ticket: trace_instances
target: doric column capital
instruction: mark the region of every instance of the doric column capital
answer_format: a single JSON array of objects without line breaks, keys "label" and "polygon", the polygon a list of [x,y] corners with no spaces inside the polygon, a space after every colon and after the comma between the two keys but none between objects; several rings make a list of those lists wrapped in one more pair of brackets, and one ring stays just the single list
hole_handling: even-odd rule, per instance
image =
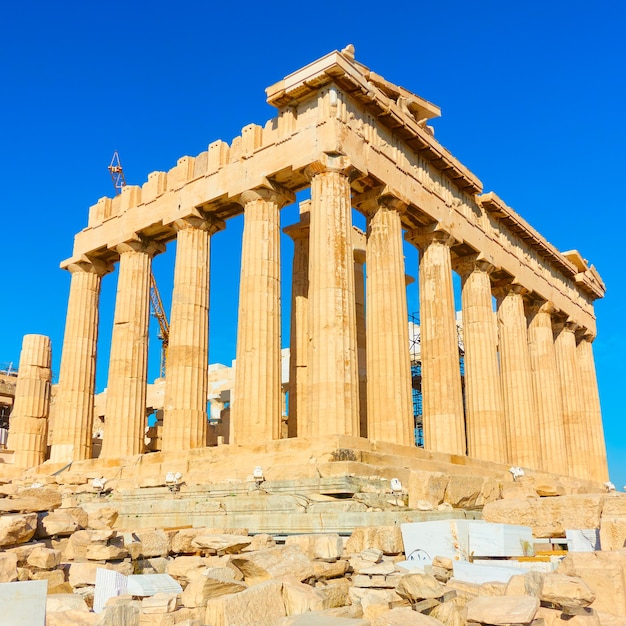
[{"label": "doric column capital", "polygon": [[191,229],[196,229],[206,231],[211,235],[221,230],[225,229],[226,225],[224,221],[210,214],[206,214],[202,215],[194,215],[179,219],[178,219],[172,224],[177,233],[182,230]]},{"label": "doric column capital", "polygon": [[114,248],[120,255],[127,252],[142,252],[152,257],[165,251],[165,245],[161,243],[148,238],[138,233],[133,239],[117,244]]},{"label": "doric column capital", "polygon": [[318,161],[313,162],[304,169],[305,176],[310,180],[319,174],[330,172],[337,172],[343,174],[352,181],[360,176],[361,172],[352,165],[349,157],[344,155],[323,153],[320,157]]},{"label": "doric column capital", "polygon": [[553,322],[553,326],[556,336],[564,332],[575,334],[580,327],[577,323],[570,319],[562,319],[560,320],[556,320]]},{"label": "doric column capital", "polygon": [[505,282],[503,281],[497,284],[493,290],[493,293],[497,300],[500,301],[504,298],[510,294],[520,295],[522,296],[526,295],[530,293],[530,291],[522,285],[516,282]]},{"label": "doric column capital", "polygon": [[389,190],[387,186],[381,186],[357,195],[353,197],[353,206],[360,210],[367,216],[371,218],[381,208],[395,211],[400,214],[405,213],[408,208],[408,203],[399,198]]},{"label": "doric column capital", "polygon": [[95,258],[89,258],[85,256],[81,259],[63,266],[63,268],[68,270],[72,274],[82,272],[95,274],[99,276],[103,276],[108,273],[112,272],[114,268],[113,264],[103,260]]},{"label": "doric column capital", "polygon": [[557,310],[553,302],[544,300],[539,298],[529,298],[527,305],[527,310],[530,315],[533,316],[540,313],[545,313],[552,316]]},{"label": "doric column capital", "polygon": [[245,207],[250,202],[260,200],[276,203],[280,208],[287,205],[295,202],[295,195],[289,190],[269,181],[263,186],[245,191],[239,196],[238,203]]},{"label": "doric column capital", "polygon": [[497,269],[495,265],[485,258],[480,254],[473,254],[468,256],[458,257],[453,260],[453,268],[460,276],[465,277],[475,272],[490,274]]},{"label": "doric column capital", "polygon": [[421,251],[428,247],[432,242],[439,242],[450,247],[456,243],[455,238],[448,232],[442,228],[438,223],[433,226],[417,228],[406,232],[405,239],[417,247]]},{"label": "doric column capital", "polygon": [[596,339],[596,334],[590,330],[584,327],[579,327],[576,333],[578,343],[585,341],[591,344]]}]

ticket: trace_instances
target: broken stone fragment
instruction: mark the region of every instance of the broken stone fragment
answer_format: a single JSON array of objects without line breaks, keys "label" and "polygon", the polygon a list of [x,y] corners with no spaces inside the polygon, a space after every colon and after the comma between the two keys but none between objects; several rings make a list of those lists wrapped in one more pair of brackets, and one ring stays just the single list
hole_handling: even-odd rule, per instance
[{"label": "broken stone fragment", "polygon": [[33,536],[37,528],[37,513],[28,513],[26,514],[10,514],[0,516],[0,547],[29,542]]},{"label": "broken stone fragment", "polygon": [[245,547],[251,544],[251,539],[247,537],[235,535],[221,534],[203,534],[195,537],[191,542],[192,547],[205,551],[224,553],[238,553]]},{"label": "broken stone fragment", "polygon": [[527,596],[505,596],[501,597],[479,597],[472,600],[467,604],[467,621],[476,622],[498,626],[506,624],[530,624],[534,618],[540,603],[538,598]]},{"label": "broken stone fragment", "polygon": [[371,621],[371,626],[444,626],[442,622],[435,618],[415,611],[410,607],[400,607],[389,610],[382,613]]},{"label": "broken stone fragment", "polygon": [[340,558],[343,552],[343,541],[339,535],[335,533],[327,534],[294,535],[286,538],[285,545],[297,545],[310,559],[328,561],[334,561]]},{"label": "broken stone fragment", "polygon": [[540,594],[541,601],[556,604],[562,607],[587,607],[594,601],[596,596],[584,580],[577,577],[572,577],[560,574],[550,573],[543,578],[543,585]]},{"label": "broken stone fragment", "polygon": [[0,554],[0,583],[6,583],[18,580],[17,563],[17,554],[5,552]]},{"label": "broken stone fragment", "polygon": [[435,579],[435,577],[429,574],[416,572],[403,575],[400,579],[396,590],[399,595],[413,602],[425,599],[435,598],[439,598],[444,595],[445,590],[441,583]]},{"label": "broken stone fragment", "polygon": [[182,593],[181,598],[183,606],[190,608],[206,606],[208,599],[218,597],[224,595],[237,593],[246,589],[247,585],[245,583],[235,580],[234,572],[228,568],[210,568],[192,578]]},{"label": "broken stone fragment", "polygon": [[378,549],[387,555],[396,555],[402,553],[404,549],[400,526],[371,526],[367,527],[359,527],[355,528],[351,536],[347,541],[345,547],[346,554],[357,554],[367,549],[372,548]]},{"label": "broken stone fragment", "polygon": [[243,574],[246,581],[252,585],[271,579],[286,579],[301,582],[314,577],[315,571],[312,563],[299,547],[292,545],[286,545],[255,552],[242,554],[233,557],[232,562]]},{"label": "broken stone fragment", "polygon": [[59,550],[51,549],[39,546],[32,550],[27,559],[28,565],[42,569],[52,569],[61,563],[61,553]]}]

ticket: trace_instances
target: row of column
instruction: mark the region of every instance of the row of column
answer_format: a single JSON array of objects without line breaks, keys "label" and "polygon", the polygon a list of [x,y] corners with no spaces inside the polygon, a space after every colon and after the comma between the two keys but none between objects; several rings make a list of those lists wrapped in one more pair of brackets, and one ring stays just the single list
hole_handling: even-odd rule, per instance
[{"label": "row of column", "polygon": [[[528,326],[522,287],[507,284],[498,289],[497,330],[493,315],[491,265],[481,258],[463,259],[454,266],[462,278],[466,393],[462,394],[452,282],[451,237],[445,232],[419,229],[406,234],[419,251],[423,410],[425,448],[601,480],[607,479],[604,446],[590,337],[575,338],[576,327],[565,323],[553,341],[551,309],[543,302],[532,309]],[[292,305],[292,375],[290,391],[290,436],[359,435],[367,428],[368,438],[409,445],[414,443],[405,277],[401,217],[407,206],[386,193],[367,205],[366,368],[357,337],[357,287],[352,239],[351,166],[345,157],[330,156],[306,169],[311,182],[310,220],[288,230],[295,242]],[[280,208],[295,199],[289,191],[269,184],[241,195],[244,217],[235,382],[231,443],[248,443],[280,438],[281,419],[280,288]],[[207,214],[177,221],[177,250],[167,366],[163,450],[179,450],[206,446],[210,236],[225,225]],[[102,456],[115,457],[143,452],[151,259],[163,246],[139,237],[117,247],[120,259],[107,400],[107,427]],[[100,278],[111,268],[87,260],[70,266],[72,279],[60,378],[57,416],[51,458],[57,461],[90,457]],[[363,402],[367,403],[367,425],[363,424]],[[366,398],[362,372],[367,371]]]}]

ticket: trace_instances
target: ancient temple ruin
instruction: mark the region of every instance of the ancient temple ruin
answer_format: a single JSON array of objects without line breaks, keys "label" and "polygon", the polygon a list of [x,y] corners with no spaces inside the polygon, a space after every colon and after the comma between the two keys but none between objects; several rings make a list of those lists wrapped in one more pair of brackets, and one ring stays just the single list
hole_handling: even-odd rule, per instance
[{"label": "ancient temple ruin", "polygon": [[[102,199],[90,209],[87,227],[76,235],[72,255],[60,265],[72,274],[50,459],[55,463],[91,458],[100,281],[120,263],[108,378],[107,425],[102,452],[104,459],[144,453],[150,275],[152,258],[177,239],[164,410],[163,452],[207,447],[207,375],[211,238],[240,213],[244,214],[235,384],[231,407],[231,444],[257,443],[281,438],[280,209],[295,201],[295,193],[310,186],[311,200],[301,207],[301,220],[285,229],[295,242],[293,265],[289,437],[322,439],[334,434],[414,447],[405,273],[402,237],[418,248],[424,437],[425,450],[530,468],[599,482],[607,480],[606,456],[592,348],[596,330],[593,302],[605,293],[597,271],[575,251],[560,253],[494,193],[483,193],[481,181],[436,141],[427,122],[441,113],[438,107],[376,74],[355,60],[352,47],[331,53],[267,88],[267,100],[279,113],[264,126],[248,125],[230,145],[218,140],[196,157],[183,156],[169,172],[152,172],[143,186],[126,186],[120,196]],[[452,279],[453,270],[462,278],[465,395],[461,388]],[[353,244],[352,210],[365,214],[368,224],[364,247]]]}]

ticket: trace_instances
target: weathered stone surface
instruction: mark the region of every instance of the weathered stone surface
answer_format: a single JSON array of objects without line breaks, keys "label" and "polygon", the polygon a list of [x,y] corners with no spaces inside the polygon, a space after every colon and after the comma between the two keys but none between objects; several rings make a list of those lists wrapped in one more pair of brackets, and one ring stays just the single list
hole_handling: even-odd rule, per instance
[{"label": "weathered stone surface", "polygon": [[434,607],[430,612],[430,616],[441,621],[446,626],[466,626],[467,622],[467,609],[463,600],[459,599],[454,600],[442,603]]},{"label": "weathered stone surface", "polygon": [[74,588],[95,585],[96,569],[100,567],[117,571],[125,575],[129,575],[133,573],[133,564],[124,562],[117,564],[112,564],[108,563],[104,565],[94,562],[81,562],[79,563],[71,563],[69,567],[69,583]]},{"label": "weathered stone surface", "polygon": [[352,580],[354,587],[375,588],[394,588],[398,585],[402,575],[395,572],[388,574],[357,574],[353,576]]},{"label": "weathered stone surface", "polygon": [[61,551],[53,549],[49,549],[40,546],[33,549],[27,559],[28,565],[43,569],[52,569],[61,563]]},{"label": "weathered stone surface", "polygon": [[167,556],[170,550],[172,533],[161,530],[154,530],[146,529],[124,534],[124,542],[126,549],[130,551],[126,540],[132,538],[132,541],[128,541],[128,544],[139,542],[138,552],[138,556],[143,558],[156,557],[162,557]]},{"label": "weathered stone surface", "polygon": [[194,528],[190,529],[184,529],[179,531],[172,537],[171,548],[171,552],[177,554],[193,554],[199,550],[191,544],[193,540],[196,536],[220,533],[221,534],[243,535],[247,537],[248,533],[246,529],[227,529]]},{"label": "weathered stone surface", "polygon": [[88,547],[86,553],[86,558],[89,560],[120,560],[125,558],[128,556],[128,552],[125,548],[111,544],[105,545],[95,544]]},{"label": "weathered stone surface", "polygon": [[53,510],[61,506],[62,499],[60,493],[56,490],[45,488],[33,488],[24,490],[16,497],[0,499],[0,513],[17,512],[27,513]]},{"label": "weathered stone surface", "polygon": [[399,595],[414,602],[425,599],[442,597],[445,592],[444,586],[431,575],[419,573],[406,574],[401,577],[396,590]]},{"label": "weathered stone surface", "polygon": [[296,535],[288,537],[285,542],[286,545],[298,545],[303,552],[311,559],[315,559],[327,561],[334,561],[341,557],[343,550],[343,541],[338,534],[322,534]]},{"label": "weathered stone surface", "polygon": [[339,578],[322,581],[316,583],[315,587],[323,593],[326,599],[326,606],[328,607],[335,608],[344,606],[350,603],[349,598],[350,581],[344,578]]},{"label": "weathered stone surface", "polygon": [[370,561],[365,561],[357,556],[352,556],[349,561],[351,569],[356,573],[369,575],[380,574],[385,575],[394,573],[396,570],[395,564],[388,556],[386,560],[381,560],[380,562],[374,563]]},{"label": "weathered stone surface", "polygon": [[65,571],[62,569],[56,569],[52,570],[40,570],[31,572],[30,579],[33,580],[48,580],[48,594],[67,593],[71,592],[72,588],[65,580]]},{"label": "weathered stone surface", "polygon": [[352,607],[348,607],[342,609],[340,614],[336,613],[337,609],[305,613],[301,615],[286,617],[277,622],[276,626],[371,626],[371,622],[366,619],[362,619],[358,617],[352,617]]},{"label": "weathered stone surface", "polygon": [[451,504],[454,508],[473,507],[481,496],[484,479],[480,476],[456,475],[450,475],[444,496],[444,502]]},{"label": "weathered stone surface", "polygon": [[17,563],[17,555],[13,553],[5,552],[0,554],[0,583],[6,583],[18,580]]},{"label": "weathered stone surface", "polygon": [[97,530],[102,529],[112,528],[117,520],[119,514],[116,508],[109,507],[102,507],[88,511],[88,528]]},{"label": "weathered stone surface", "polygon": [[496,625],[517,623],[524,624],[529,624],[533,619],[539,607],[539,599],[528,596],[505,596],[501,597],[479,597],[470,601],[467,606],[467,619],[470,621]]},{"label": "weathered stone surface", "polygon": [[338,560],[334,562],[313,561],[314,575],[317,580],[323,580],[337,578],[344,575],[348,568],[349,562],[346,560]]},{"label": "weathered stone surface", "polygon": [[237,593],[246,589],[246,584],[235,580],[234,574],[232,570],[228,568],[211,568],[192,578],[182,594],[181,599],[184,606],[190,608],[206,606],[208,599],[218,597],[224,595]]},{"label": "weathered stone surface", "polygon": [[263,533],[261,533],[250,537],[251,543],[246,547],[242,549],[242,552],[254,551],[274,547],[276,546],[276,543],[271,535]]},{"label": "weathered stone surface", "polygon": [[[602,621],[597,612],[592,609],[579,609],[583,614],[571,615],[564,614],[561,610],[552,609],[541,606],[538,610],[535,617],[536,620],[543,620],[545,626],[610,626],[610,622]],[[611,626],[622,626],[625,622],[621,620]]]},{"label": "weathered stone surface", "polygon": [[271,579],[283,579],[301,582],[315,576],[313,564],[297,546],[289,546],[285,545],[256,552],[238,555],[232,559],[232,563],[243,573],[246,581],[252,585]]},{"label": "weathered stone surface", "polygon": [[175,611],[176,607],[177,597],[177,593],[158,593],[153,596],[149,596],[142,599],[142,607],[141,609],[143,614],[154,614],[171,613]]},{"label": "weathered stone surface", "polygon": [[550,573],[543,577],[543,583],[540,595],[541,601],[554,603],[566,607],[588,607],[595,599],[595,595],[588,585],[580,578],[567,576],[560,574]]},{"label": "weathered stone surface", "polygon": [[403,602],[401,597],[392,589],[368,589],[353,587],[349,595],[353,603],[361,606],[363,613],[363,617],[371,620],[388,611],[392,603],[396,605]]},{"label": "weathered stone surface", "polygon": [[205,621],[213,626],[246,626],[252,624],[256,626],[274,626],[279,618],[286,616],[286,612],[282,594],[282,581],[266,581],[239,593],[212,598],[207,603]]},{"label": "weathered stone surface", "polygon": [[202,534],[195,537],[191,542],[192,547],[204,551],[209,551],[215,553],[237,553],[250,544],[252,540],[247,537],[235,535],[221,534]]},{"label": "weathered stone surface", "polygon": [[613,493],[606,496],[605,497],[602,509],[600,525],[600,544],[603,551],[610,550],[618,550],[626,547],[626,494],[620,493]]},{"label": "weathered stone surface", "polygon": [[188,582],[193,575],[206,567],[206,563],[205,559],[199,556],[181,556],[173,559],[168,563],[166,572],[180,582]]},{"label": "weathered stone surface", "polygon": [[345,547],[346,554],[356,554],[361,552],[366,549],[373,548],[381,550],[384,554],[391,555],[400,554],[404,549],[400,526],[374,526],[370,527],[359,527],[354,530],[351,536],[347,541]]},{"label": "weathered stone surface", "polygon": [[479,591],[479,596],[488,596],[493,597],[506,595],[505,594],[507,583],[494,581],[495,582],[487,582],[480,584]]},{"label": "weathered stone surface", "polygon": [[98,626],[140,626],[141,603],[132,601],[124,604],[119,604],[112,606],[106,606],[96,622]]},{"label": "weathered stone surface", "polygon": [[48,595],[46,602],[46,612],[58,612],[71,610],[82,611],[88,611],[89,609],[83,598],[76,594],[70,593],[62,593],[60,594]]},{"label": "weathered stone surface", "polygon": [[67,626],[71,624],[73,626],[93,626],[100,623],[99,621],[99,615],[81,610],[71,609],[71,610],[55,612],[46,612],[46,626]]},{"label": "weathered stone surface", "polygon": [[411,471],[409,479],[409,508],[419,508],[415,505],[420,501],[426,502],[430,504],[431,508],[435,508],[444,501],[444,497],[449,478],[445,473],[437,472]]},{"label": "weathered stone surface", "polygon": [[37,513],[26,513],[28,514],[4,515],[0,516],[0,547],[29,542],[33,536],[37,527]]},{"label": "weathered stone surface", "polygon": [[415,611],[410,607],[394,608],[383,613],[371,621],[371,626],[443,626],[442,622],[432,617]]},{"label": "weathered stone surface", "polygon": [[555,497],[517,500],[513,499],[503,500],[487,503],[483,509],[483,519],[488,522],[509,523],[512,519],[517,524],[531,527],[535,537],[557,537],[564,536],[566,529],[581,528],[598,528],[600,524],[600,514],[604,496],[600,494],[582,495],[577,494]]},{"label": "weathered stone surface", "polygon": [[37,526],[37,537],[41,538],[54,536],[58,535],[67,536],[80,529],[79,523],[71,513],[66,509],[59,509],[49,513],[43,513],[39,515]]},{"label": "weathered stone surface", "polygon": [[330,607],[327,597],[322,590],[315,588],[303,583],[284,580],[282,590],[283,599],[287,616],[295,615],[312,611],[316,611],[323,610]]},{"label": "weathered stone surface", "polygon": [[166,573],[168,564],[171,560],[166,557],[152,557],[144,559],[137,559],[137,565],[138,573],[147,574],[162,573]]}]

